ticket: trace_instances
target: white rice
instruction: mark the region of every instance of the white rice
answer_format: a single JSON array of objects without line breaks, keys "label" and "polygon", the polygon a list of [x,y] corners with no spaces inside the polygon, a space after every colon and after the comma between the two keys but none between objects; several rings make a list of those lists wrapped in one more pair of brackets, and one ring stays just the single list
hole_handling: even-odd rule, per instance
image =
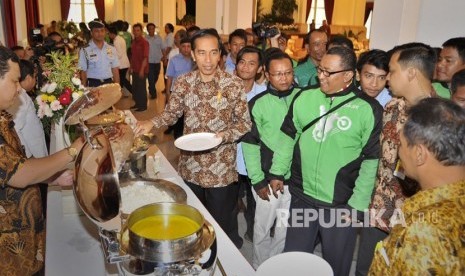
[{"label": "white rice", "polygon": [[166,192],[159,189],[153,186],[149,185],[131,185],[120,188],[121,192],[122,204],[122,212],[125,214],[129,214],[138,208],[148,204],[154,203],[165,202],[174,202],[173,197]]}]

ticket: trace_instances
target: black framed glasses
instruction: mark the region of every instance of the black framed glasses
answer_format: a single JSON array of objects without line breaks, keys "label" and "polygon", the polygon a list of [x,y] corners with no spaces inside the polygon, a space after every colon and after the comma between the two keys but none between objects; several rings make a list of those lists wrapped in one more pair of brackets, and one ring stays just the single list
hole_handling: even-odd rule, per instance
[{"label": "black framed glasses", "polygon": [[322,73],[325,77],[329,77],[334,74],[348,71],[352,71],[352,69],[347,69],[336,71],[331,72],[321,68],[322,67],[316,67],[318,75]]},{"label": "black framed glasses", "polygon": [[273,73],[269,72],[269,75],[274,78],[278,79],[284,77],[288,78],[289,77],[294,76],[294,72],[292,71],[287,71],[285,72],[279,72]]}]

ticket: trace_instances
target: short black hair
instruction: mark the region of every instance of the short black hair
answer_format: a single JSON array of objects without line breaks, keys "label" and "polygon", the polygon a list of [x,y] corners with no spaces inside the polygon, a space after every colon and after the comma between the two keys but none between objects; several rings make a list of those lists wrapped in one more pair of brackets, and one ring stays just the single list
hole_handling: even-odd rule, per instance
[{"label": "short black hair", "polygon": [[152,27],[156,28],[156,25],[155,24],[150,22],[150,24],[149,22],[146,26],[147,30],[150,26],[154,26]]},{"label": "short black hair", "polygon": [[452,38],[443,43],[443,48],[446,47],[450,47],[456,49],[460,58],[463,64],[464,62],[465,64],[465,37],[455,37],[457,38]]},{"label": "short black hair", "polygon": [[342,35],[333,35],[330,40],[328,44],[328,47],[335,46],[340,46],[348,48],[352,50],[354,50],[354,46],[352,41],[348,38]]},{"label": "short black hair", "polygon": [[5,75],[10,69],[8,62],[9,61],[20,64],[19,63],[19,59],[15,53],[10,49],[4,46],[0,46],[0,79],[3,79]]},{"label": "short black hair", "polygon": [[208,28],[206,29],[202,29],[194,33],[194,34],[191,38],[191,46],[192,50],[195,50],[195,41],[200,38],[205,37],[213,37],[217,39],[218,45],[218,49],[221,49],[221,39],[216,29],[212,28]]},{"label": "short black hair", "polygon": [[200,27],[199,27],[195,25],[190,27],[189,27],[186,31],[189,36],[192,37],[194,33],[200,30]]},{"label": "short black hair", "polygon": [[314,29],[310,31],[306,34],[305,38],[305,42],[307,45],[310,41],[310,38],[311,34],[316,33],[314,32],[319,32],[325,34],[328,39],[328,35],[324,30],[320,29]]},{"label": "short black hair", "polygon": [[465,109],[463,109],[452,101],[440,98],[427,98],[422,100],[408,110],[408,117],[403,129],[403,133],[409,147],[420,144],[424,145],[442,165],[448,166],[465,165]]},{"label": "short black hair", "polygon": [[168,23],[164,26],[166,27],[171,31],[169,32],[174,32],[174,26],[170,23]]},{"label": "short black hair", "polygon": [[114,34],[117,35],[118,33],[118,31],[115,25],[114,24],[110,24],[112,25],[109,25],[108,30],[110,34]]},{"label": "short black hair", "polygon": [[361,54],[358,60],[357,65],[357,71],[360,73],[362,70],[364,65],[369,64],[367,65],[372,65],[378,69],[383,70],[388,73],[389,71],[389,59],[388,55],[385,51],[377,49],[373,49],[373,50],[368,51]]},{"label": "short black hair", "polygon": [[345,47],[333,47],[326,52],[326,55],[336,55],[340,57],[341,61],[341,67],[349,71],[355,71],[356,67],[356,56],[354,51]]},{"label": "short black hair", "polygon": [[19,61],[20,73],[20,81],[22,81],[28,76],[34,77],[35,71],[36,73],[35,67],[33,63],[27,60],[21,60]]},{"label": "short black hair", "polygon": [[19,45],[15,45],[17,46],[14,46],[10,48],[12,51],[23,50],[24,50],[24,47]]},{"label": "short black hair", "polygon": [[292,67],[292,60],[288,54],[281,51],[277,52],[277,51],[270,54],[266,57],[265,64],[265,71],[268,72],[269,72],[271,61],[275,60],[288,59]]},{"label": "short black hair", "polygon": [[133,30],[135,28],[141,28],[139,29],[143,30],[143,27],[141,23],[137,23],[132,26]]},{"label": "short black hair", "polygon": [[236,60],[239,61],[241,60],[243,55],[247,53],[256,53],[258,56],[259,65],[260,67],[263,63],[263,55],[261,50],[254,46],[246,46],[243,48],[238,52]]},{"label": "short black hair", "polygon": [[465,86],[465,69],[463,69],[458,71],[452,76],[450,89],[453,95],[454,94],[455,94],[458,88],[461,87]]},{"label": "short black hair", "polygon": [[244,41],[245,44],[247,41],[247,34],[245,30],[243,29],[237,29],[233,31],[229,36],[228,42],[231,43],[233,38],[236,37],[238,37]]},{"label": "short black hair", "polygon": [[401,50],[398,58],[398,62],[403,69],[406,66],[411,66],[419,70],[424,76],[426,78],[432,81],[433,79],[434,70],[436,65],[436,54],[433,48],[429,47],[419,46],[421,47],[412,47],[405,49]]}]

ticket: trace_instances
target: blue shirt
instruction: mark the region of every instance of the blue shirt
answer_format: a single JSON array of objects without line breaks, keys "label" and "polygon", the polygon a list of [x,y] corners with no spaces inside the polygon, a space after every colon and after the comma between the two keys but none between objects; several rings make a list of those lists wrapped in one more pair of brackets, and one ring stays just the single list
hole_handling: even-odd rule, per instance
[{"label": "blue shirt", "polygon": [[119,67],[119,61],[117,53],[116,48],[104,42],[102,49],[98,48],[92,39],[88,46],[81,49],[79,55],[79,68],[87,73],[87,78],[102,79],[107,79],[113,77],[112,68]]},{"label": "blue shirt", "polygon": [[153,37],[149,35],[145,37],[149,44],[149,54],[148,63],[160,63],[162,56],[163,41],[162,40],[160,36],[155,34]]},{"label": "blue shirt", "polygon": [[182,54],[178,54],[173,57],[173,58],[169,59],[166,75],[167,77],[171,77],[173,78],[172,87],[170,87],[170,91],[174,85],[175,81],[176,78],[181,75],[187,73],[191,71],[193,67],[193,62],[191,58],[185,58]]},{"label": "blue shirt", "polygon": [[391,97],[390,92],[387,88],[384,88],[378,95],[375,99],[376,99],[384,108],[388,102],[392,99],[392,95]]},{"label": "blue shirt", "polygon": [[[238,143],[237,148],[237,156],[236,160],[237,172],[241,175],[247,175],[247,173],[244,159],[242,149],[241,143]],[[257,84],[255,81],[254,84],[251,90],[246,94],[247,98],[247,102],[248,102],[257,95],[261,93],[267,89],[267,86],[263,84]]]},{"label": "blue shirt", "polygon": [[225,64],[225,72],[226,72],[232,75],[234,74],[234,72],[236,65],[233,61],[230,54],[228,54]]}]

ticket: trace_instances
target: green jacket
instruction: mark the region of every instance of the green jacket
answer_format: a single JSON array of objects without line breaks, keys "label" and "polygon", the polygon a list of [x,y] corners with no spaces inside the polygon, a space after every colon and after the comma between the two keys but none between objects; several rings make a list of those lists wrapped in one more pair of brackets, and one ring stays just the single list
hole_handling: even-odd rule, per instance
[{"label": "green jacket", "polygon": [[[268,185],[267,175],[271,166],[274,151],[279,147],[280,128],[287,113],[293,99],[300,89],[295,88],[287,92],[278,92],[269,87],[266,91],[253,98],[249,103],[249,107],[252,123],[252,127],[250,132],[246,134],[242,140],[242,149],[248,175],[254,188],[258,190]],[[290,174],[284,173],[288,176]]]},{"label": "green jacket", "polygon": [[303,63],[298,64],[295,68],[294,71],[295,78],[298,83],[299,87],[305,87],[310,86],[319,85],[319,81],[318,79],[316,66],[313,63],[310,58],[308,60]]},{"label": "green jacket", "polygon": [[[351,85],[344,90],[329,97],[318,88],[303,91],[295,99],[281,128],[282,132],[279,139],[281,145],[275,152],[270,173],[270,179],[284,179],[290,168],[289,188],[292,194],[309,203],[324,207],[330,207],[347,205],[360,211],[366,209],[370,202],[375,180],[380,152],[380,144],[379,139],[382,127],[382,106],[375,100]],[[307,124],[353,96],[355,98],[330,114],[323,117],[304,132],[302,130]]]},{"label": "green jacket", "polygon": [[451,93],[447,85],[447,84],[440,82],[433,82],[432,85],[438,96],[442,98],[449,99],[451,98]]}]

